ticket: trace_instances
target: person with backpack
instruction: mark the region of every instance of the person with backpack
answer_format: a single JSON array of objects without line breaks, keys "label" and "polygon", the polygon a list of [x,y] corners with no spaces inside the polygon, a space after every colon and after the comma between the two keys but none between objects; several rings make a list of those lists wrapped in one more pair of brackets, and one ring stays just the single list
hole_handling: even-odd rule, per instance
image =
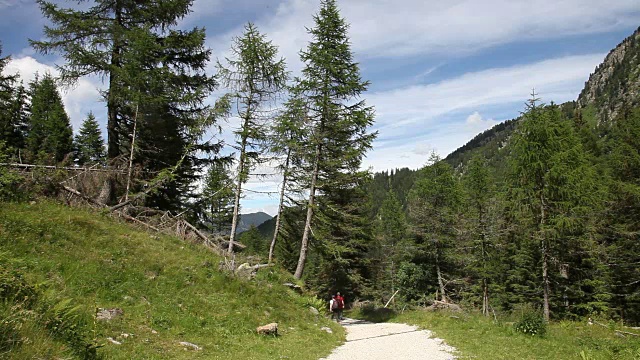
[{"label": "person with backpack", "polygon": [[341,296],[340,292],[337,292],[337,294],[335,297],[335,299],[337,303],[337,316],[339,321],[343,320],[343,313],[345,305],[343,296]]},{"label": "person with backpack", "polygon": [[335,295],[332,295],[332,297],[329,303],[329,309],[331,313],[331,320],[336,319],[336,321],[340,321],[338,319],[338,303]]}]

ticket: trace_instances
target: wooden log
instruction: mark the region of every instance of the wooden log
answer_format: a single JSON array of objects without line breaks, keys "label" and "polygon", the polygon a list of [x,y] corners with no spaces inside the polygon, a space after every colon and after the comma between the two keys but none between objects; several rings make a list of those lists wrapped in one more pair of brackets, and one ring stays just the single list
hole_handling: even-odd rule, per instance
[{"label": "wooden log", "polygon": [[101,207],[105,207],[105,205],[101,204],[93,199],[81,193],[77,190],[69,187],[65,185],[62,185],[62,188],[66,191],[78,196],[94,205]]},{"label": "wooden log", "polygon": [[0,163],[0,166],[11,167],[25,169],[41,169],[56,170],[79,171],[97,172],[118,173],[123,173],[126,172],[122,169],[107,169],[97,168],[89,167],[91,168],[81,167],[61,167],[49,165],[19,164],[21,163]]}]

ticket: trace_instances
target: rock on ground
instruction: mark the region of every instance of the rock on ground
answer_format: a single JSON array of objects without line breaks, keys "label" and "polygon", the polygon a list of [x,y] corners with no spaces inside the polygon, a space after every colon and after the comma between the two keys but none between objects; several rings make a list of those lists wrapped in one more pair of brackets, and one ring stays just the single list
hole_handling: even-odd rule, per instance
[{"label": "rock on ground", "polygon": [[416,327],[404,324],[390,323],[381,323],[377,324],[351,319],[346,319],[341,323],[347,329],[347,340],[345,344],[339,347],[328,357],[322,360],[387,360],[392,359],[415,360],[450,360],[455,359],[453,348],[444,344],[440,339],[431,338],[431,332],[427,330],[420,330]]},{"label": "rock on ground", "polygon": [[271,323],[266,325],[258,327],[257,328],[256,330],[258,334],[269,335],[278,335],[278,324],[276,323]]}]

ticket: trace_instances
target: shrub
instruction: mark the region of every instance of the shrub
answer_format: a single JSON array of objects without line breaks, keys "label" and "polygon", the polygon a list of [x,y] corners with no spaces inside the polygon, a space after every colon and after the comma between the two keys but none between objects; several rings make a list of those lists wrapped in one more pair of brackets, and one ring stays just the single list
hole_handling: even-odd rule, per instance
[{"label": "shrub", "polygon": [[525,334],[535,336],[542,336],[546,333],[547,327],[547,323],[544,319],[542,315],[539,311],[532,310],[528,310],[523,312],[523,314],[519,321],[514,324],[515,331]]},{"label": "shrub", "polygon": [[[18,200],[21,196],[18,186],[23,182],[22,177],[8,168],[9,167],[0,166],[0,201],[4,201],[9,200],[9,201]],[[6,148],[4,142],[0,141],[0,163],[10,162],[8,154],[10,150]]]}]

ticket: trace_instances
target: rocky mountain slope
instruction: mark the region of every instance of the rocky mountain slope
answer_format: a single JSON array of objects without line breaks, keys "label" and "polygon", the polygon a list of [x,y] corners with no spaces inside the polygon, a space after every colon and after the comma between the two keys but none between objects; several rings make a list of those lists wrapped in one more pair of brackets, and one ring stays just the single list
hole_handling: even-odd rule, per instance
[{"label": "rocky mountain slope", "polygon": [[633,34],[624,40],[606,56],[605,60],[600,64],[590,76],[577,100],[578,106],[584,108],[592,104],[596,107],[601,122],[609,122],[615,119],[622,109],[640,106],[640,26]]},{"label": "rocky mountain slope", "polygon": [[[562,104],[561,107],[567,116],[573,117],[579,112],[591,107],[595,111],[599,125],[611,123],[622,111],[640,106],[640,27],[611,51],[602,63],[598,65],[587,81],[577,100]],[[518,123],[518,118],[512,120],[508,120],[478,135],[473,139],[447,156],[446,161],[458,168],[466,163],[474,153],[480,152],[488,159],[489,163],[495,166],[499,172],[504,166],[502,159],[506,156],[508,140]]]}]

